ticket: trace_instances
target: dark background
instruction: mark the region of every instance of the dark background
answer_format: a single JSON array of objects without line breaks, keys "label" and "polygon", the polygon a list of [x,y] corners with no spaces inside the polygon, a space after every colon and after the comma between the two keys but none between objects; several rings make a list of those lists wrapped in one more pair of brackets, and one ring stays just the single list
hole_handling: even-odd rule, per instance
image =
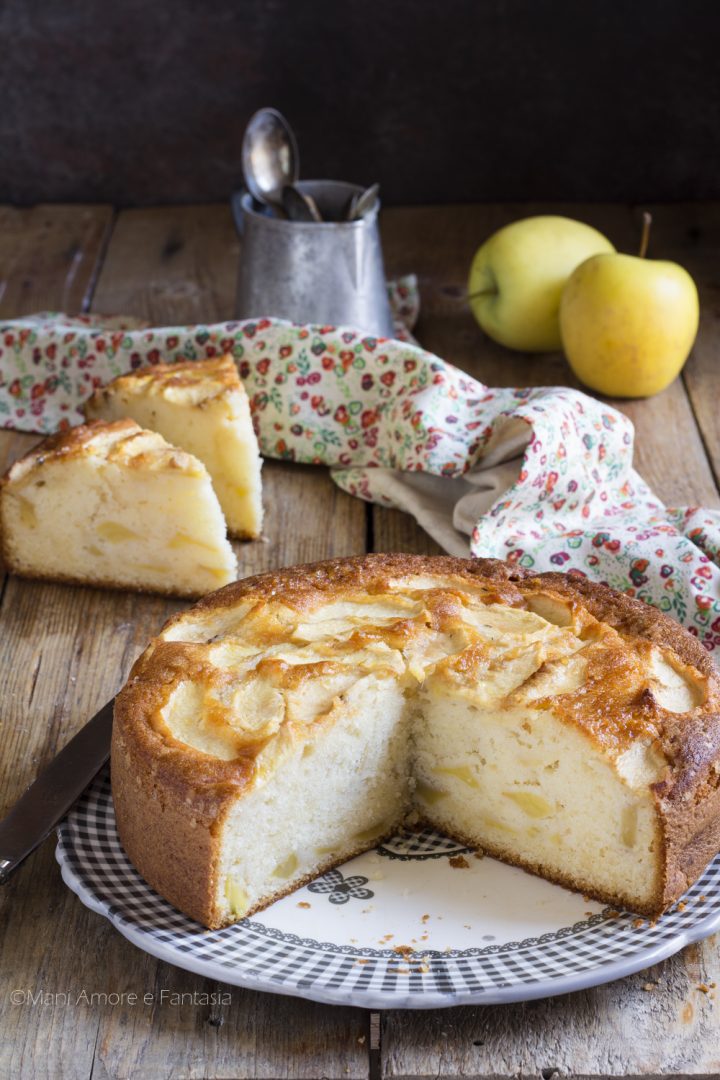
[{"label": "dark background", "polygon": [[241,138],[246,121],[258,106],[273,104],[287,115],[300,142],[302,176],[381,182],[385,204],[515,200],[689,200],[720,197],[720,2],[659,0],[364,0],[121,0],[0,0],[0,201],[27,204],[42,200],[110,201],[121,205],[224,200],[239,183]]}]

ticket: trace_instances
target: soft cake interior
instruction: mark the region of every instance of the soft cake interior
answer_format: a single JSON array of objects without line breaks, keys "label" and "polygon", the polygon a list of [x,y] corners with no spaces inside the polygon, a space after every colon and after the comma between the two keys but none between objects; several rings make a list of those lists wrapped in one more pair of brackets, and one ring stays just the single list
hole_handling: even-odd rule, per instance
[{"label": "soft cake interior", "polygon": [[581,890],[634,898],[634,909],[648,906],[658,886],[657,831],[656,816],[647,782],[638,787],[624,781],[604,758],[588,752],[587,739],[546,712],[542,715],[520,707],[502,712],[482,711],[468,703],[429,697],[415,727],[416,802],[424,817],[441,831],[469,842],[500,858],[541,872],[543,876]]},{"label": "soft cake interior", "polygon": [[282,762],[282,779],[258,786],[248,797],[237,802],[225,823],[221,875],[225,890],[221,902],[236,918],[315,875],[320,868],[337,864],[370,847],[381,837],[392,833],[404,819],[409,809],[408,761],[408,713],[404,698],[395,681],[370,677],[359,680],[336,709],[336,719],[319,740],[293,747]]},{"label": "soft cake interior", "polygon": [[[222,720],[204,697],[178,709],[171,698],[163,716],[169,732],[199,750],[232,759],[246,740],[273,735],[260,755],[254,787],[235,802],[223,823],[216,897],[220,921],[230,921],[263,905],[324,869],[370,847],[413,815],[454,837],[553,880],[640,911],[651,909],[660,887],[661,843],[651,786],[667,764],[651,738],[641,733],[615,754],[592,727],[610,699],[611,707],[633,702],[646,690],[666,709],[683,713],[700,701],[702,689],[672,657],[645,642],[633,645],[590,617],[579,619],[553,597],[533,597],[523,609],[480,596],[458,597],[457,584],[418,579],[399,584],[393,595],[334,602],[299,612],[275,603],[271,621],[263,606],[222,614],[210,625],[188,619],[169,628],[168,639],[219,642],[207,651],[212,663],[237,673],[239,691],[224,690]],[[273,627],[277,644],[257,650],[258,626]]]}]

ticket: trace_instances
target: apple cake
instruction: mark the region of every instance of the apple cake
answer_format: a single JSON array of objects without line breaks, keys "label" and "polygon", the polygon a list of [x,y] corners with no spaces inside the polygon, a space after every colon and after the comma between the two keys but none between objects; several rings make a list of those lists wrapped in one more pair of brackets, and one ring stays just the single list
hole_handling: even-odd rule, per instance
[{"label": "apple cake", "polygon": [[225,521],[206,468],[196,458],[168,444],[158,433],[146,431],[130,419],[107,423],[98,421],[46,439],[10,468],[0,483],[0,526],[3,556],[9,572],[25,577],[196,598],[236,579],[237,561],[226,536]]},{"label": "apple cake", "polygon": [[224,926],[269,904],[314,876],[371,847],[409,820],[422,820],[462,842],[617,907],[655,917],[684,892],[720,848],[720,764],[719,681],[708,655],[691,635],[659,611],[578,576],[530,573],[497,561],[399,555],[376,555],[285,569],[229,585],[171,620],[138,660],[116,702],[112,749],[112,787],[119,834],[128,856],[149,883],[179,909],[211,928]]},{"label": "apple cake", "polygon": [[95,392],[84,406],[87,419],[113,420],[130,417],[149,430],[157,431],[172,444],[195,456],[206,466],[225,516],[229,533],[237,538],[258,538],[262,532],[261,459],[251,418],[248,399],[232,356],[228,354],[217,359],[161,364],[145,368],[117,378]]}]

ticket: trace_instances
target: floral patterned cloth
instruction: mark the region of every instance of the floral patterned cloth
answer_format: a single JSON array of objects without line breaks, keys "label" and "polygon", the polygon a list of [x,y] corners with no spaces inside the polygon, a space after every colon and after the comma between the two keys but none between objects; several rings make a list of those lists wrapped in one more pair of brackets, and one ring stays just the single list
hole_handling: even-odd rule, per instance
[{"label": "floral patterned cloth", "polygon": [[[249,394],[263,454],[271,457],[330,466],[336,483],[355,496],[409,510],[447,550],[508,559],[535,570],[560,569],[604,581],[675,616],[711,651],[720,645],[720,512],[696,508],[665,508],[632,467],[634,429],[626,416],[577,391],[565,388],[491,389],[410,342],[409,331],[400,331],[406,340],[377,340],[352,329],[298,325],[267,318],[206,326],[149,328],[133,320],[40,314],[0,325],[0,426],[45,434],[81,421],[80,405],[94,388],[119,374],[148,363],[199,358],[232,352]],[[417,291],[412,278],[396,283],[391,291],[396,311],[408,327],[417,312]]]}]

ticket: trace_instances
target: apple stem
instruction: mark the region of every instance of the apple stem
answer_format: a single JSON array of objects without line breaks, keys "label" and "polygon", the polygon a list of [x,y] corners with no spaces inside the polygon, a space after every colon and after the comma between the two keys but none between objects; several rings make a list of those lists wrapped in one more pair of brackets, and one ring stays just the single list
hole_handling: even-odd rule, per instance
[{"label": "apple stem", "polygon": [[642,231],[639,254],[639,258],[644,258],[647,252],[649,243],[650,230],[652,223],[652,216],[649,211],[644,211],[642,219]]}]

